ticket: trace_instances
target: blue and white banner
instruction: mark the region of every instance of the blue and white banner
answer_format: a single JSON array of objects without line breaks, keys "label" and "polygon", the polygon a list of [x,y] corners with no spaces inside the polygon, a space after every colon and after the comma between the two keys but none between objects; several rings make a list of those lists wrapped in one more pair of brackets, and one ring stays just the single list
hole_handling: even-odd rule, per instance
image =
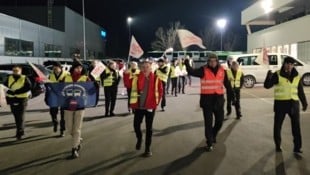
[{"label": "blue and white banner", "polygon": [[98,101],[98,90],[96,89],[95,82],[83,82],[69,83],[65,83],[59,82],[61,83],[46,83],[46,93],[45,100],[46,104],[50,107],[62,107],[66,109],[72,109],[72,110],[76,109],[92,107],[96,106]]}]

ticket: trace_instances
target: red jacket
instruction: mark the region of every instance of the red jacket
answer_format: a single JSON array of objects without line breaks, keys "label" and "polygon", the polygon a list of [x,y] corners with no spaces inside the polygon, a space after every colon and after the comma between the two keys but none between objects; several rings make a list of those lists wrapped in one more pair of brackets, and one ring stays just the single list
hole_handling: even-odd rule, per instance
[{"label": "red jacket", "polygon": [[[163,92],[162,82],[158,79],[158,100],[156,104],[155,88],[155,84],[156,78],[158,78],[154,73],[150,73],[149,77],[150,79],[149,84],[149,88],[147,94],[146,100],[145,109],[156,109],[157,106],[161,99]],[[145,76],[143,72],[140,72],[139,76],[138,74],[138,80],[137,85],[138,93],[143,91]],[[139,108],[139,99],[138,102],[134,104],[130,104],[130,105],[132,109],[136,109]],[[131,88],[132,84],[130,84],[129,88]]]},{"label": "red jacket", "polygon": [[126,88],[130,88],[132,83],[132,79],[130,79],[130,73],[126,71],[123,73],[123,79],[124,85]]}]

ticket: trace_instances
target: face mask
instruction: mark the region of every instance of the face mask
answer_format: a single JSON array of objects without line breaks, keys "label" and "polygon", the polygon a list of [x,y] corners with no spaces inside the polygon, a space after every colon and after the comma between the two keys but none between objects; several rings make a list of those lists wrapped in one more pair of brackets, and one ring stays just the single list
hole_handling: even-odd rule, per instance
[{"label": "face mask", "polygon": [[16,78],[20,78],[20,75],[14,74],[13,73],[13,77]]}]

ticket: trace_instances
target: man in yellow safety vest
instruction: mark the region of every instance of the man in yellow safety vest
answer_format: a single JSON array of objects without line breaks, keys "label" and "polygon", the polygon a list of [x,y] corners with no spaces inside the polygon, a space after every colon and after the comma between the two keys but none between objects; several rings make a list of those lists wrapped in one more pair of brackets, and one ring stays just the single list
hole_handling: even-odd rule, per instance
[{"label": "man in yellow safety vest", "polygon": [[231,66],[228,70],[227,68],[227,75],[232,87],[234,95],[235,98],[233,100],[232,98],[229,94],[227,97],[227,114],[225,115],[229,116],[231,113],[231,105],[234,105],[237,119],[240,119],[242,116],[241,112],[240,99],[240,89],[242,88],[243,84],[243,74],[237,62],[235,61],[234,60],[231,64]]},{"label": "man in yellow safety vest", "polygon": [[300,114],[299,101],[301,102],[303,111],[306,111],[308,105],[304,91],[303,86],[300,75],[294,67],[295,60],[291,57],[287,56],[285,58],[281,69],[273,73],[269,69],[264,83],[264,87],[268,89],[274,86],[274,110],[275,114],[274,119],[274,140],[275,144],[276,152],[282,152],[281,143],[281,129],[286,113],[290,117],[293,137],[294,146],[293,153],[302,153],[301,149],[302,145],[302,141],[300,127]]},{"label": "man in yellow safety vest", "polygon": [[6,100],[10,107],[15,119],[16,129],[16,136],[17,140],[21,140],[24,133],[25,113],[30,89],[31,91],[31,84],[28,78],[24,75],[22,75],[22,67],[21,67],[17,65],[12,68],[13,74],[9,76],[7,80],[4,82],[4,86],[8,87],[9,88],[6,95]]}]

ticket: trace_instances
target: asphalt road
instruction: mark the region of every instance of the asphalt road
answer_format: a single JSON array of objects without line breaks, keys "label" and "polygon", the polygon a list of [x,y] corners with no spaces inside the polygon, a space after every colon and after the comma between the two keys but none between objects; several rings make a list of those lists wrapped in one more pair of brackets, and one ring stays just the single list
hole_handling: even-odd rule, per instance
[{"label": "asphalt road", "polygon": [[[198,106],[199,96],[199,90],[198,81],[195,80],[193,86],[186,89],[186,94],[181,94],[177,97],[168,96],[167,101],[168,105],[165,112],[157,111],[154,122],[154,133],[152,146],[153,156],[149,158],[140,157],[143,151],[135,151],[135,135],[133,131],[133,116],[127,114],[126,97],[121,95],[123,88],[119,90],[119,97],[115,111],[118,116],[104,118],[104,96],[101,97],[98,107],[87,109],[82,129],[83,145],[80,158],[73,160],[67,160],[71,150],[69,136],[59,138],[57,133],[53,133],[51,121],[48,111],[48,107],[44,104],[43,96],[30,100],[26,116],[26,137],[19,142],[14,138],[15,132],[15,124],[8,107],[0,108],[0,174],[38,174],[51,175],[58,174],[139,175],[168,175],[172,174],[181,175],[263,175],[310,175],[310,111],[301,112],[301,120],[304,152],[301,156],[297,156],[292,153],[293,147],[289,117],[285,120],[282,131],[283,153],[275,153],[272,134],[273,128],[273,90],[267,90],[259,86],[252,89],[242,89],[242,98],[241,102],[243,116],[241,120],[235,120],[234,112],[224,123],[213,152],[206,152],[203,147],[205,146],[203,118],[202,113]],[[310,88],[305,88],[309,103]]]}]

